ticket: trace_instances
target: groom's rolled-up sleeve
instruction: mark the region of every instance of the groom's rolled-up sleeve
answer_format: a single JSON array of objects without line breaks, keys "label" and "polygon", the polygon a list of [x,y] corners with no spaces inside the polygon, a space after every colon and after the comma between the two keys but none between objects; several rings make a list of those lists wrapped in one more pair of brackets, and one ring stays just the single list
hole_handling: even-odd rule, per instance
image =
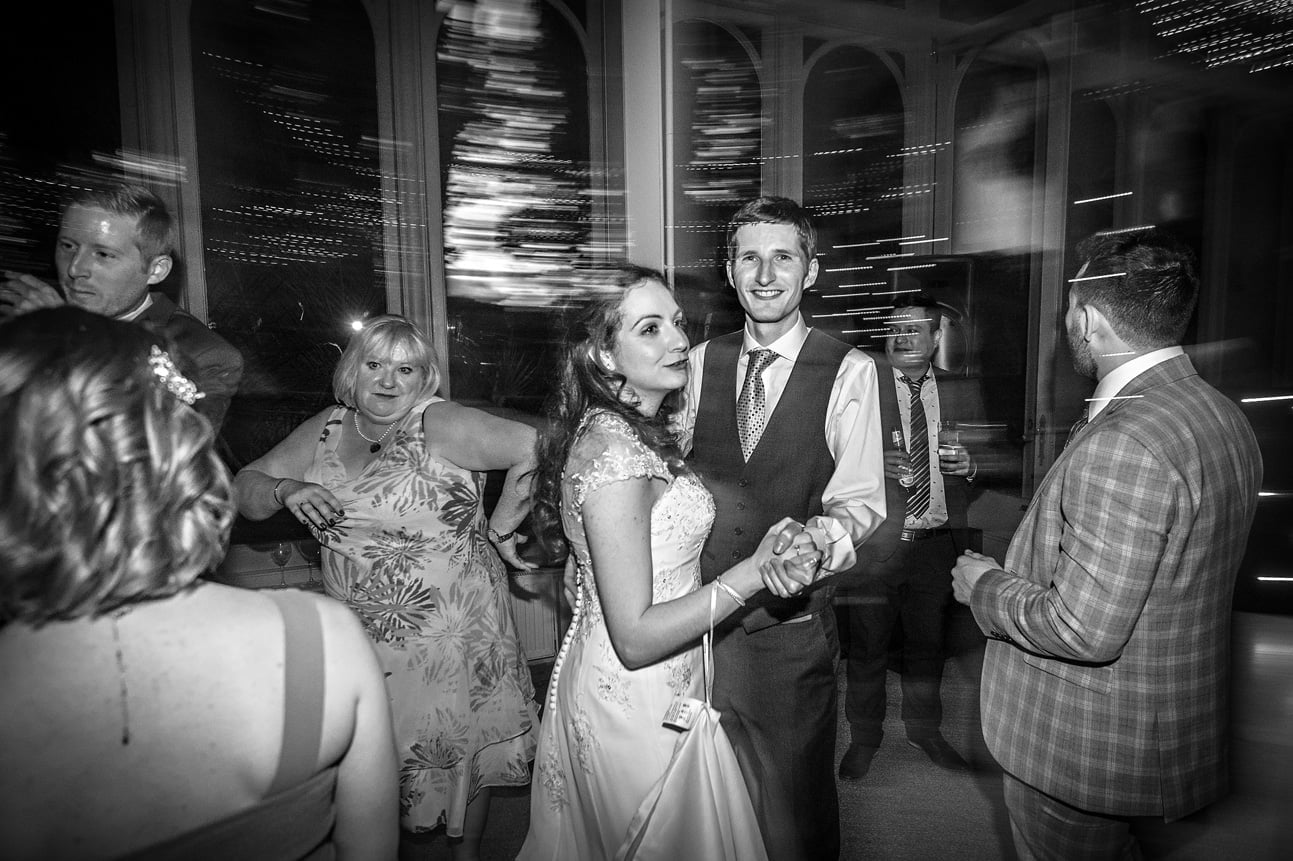
[{"label": "groom's rolled-up sleeve", "polygon": [[878,377],[874,360],[854,349],[844,359],[837,374],[828,403],[825,433],[828,447],[835,462],[835,470],[823,493],[823,515],[810,519],[809,524],[822,529],[828,540],[827,555],[822,568],[831,573],[849,569],[856,562],[856,548],[877,530],[886,518],[882,434],[879,411]]}]

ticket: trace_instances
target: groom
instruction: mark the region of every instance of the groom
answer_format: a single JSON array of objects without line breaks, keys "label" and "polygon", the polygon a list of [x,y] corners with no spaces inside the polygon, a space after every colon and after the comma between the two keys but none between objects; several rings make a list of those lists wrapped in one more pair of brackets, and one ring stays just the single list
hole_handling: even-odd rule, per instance
[{"label": "groom", "polygon": [[[745,328],[698,345],[690,354],[690,375],[681,421],[682,443],[692,466],[714,496],[718,514],[701,558],[702,580],[708,584],[736,560],[751,555],[769,526],[787,515],[800,523],[823,559],[818,579],[853,566],[856,547],[884,522],[886,512],[877,370],[870,356],[807,326],[799,310],[803,293],[817,278],[816,233],[805,209],[787,198],[763,197],[744,204],[729,221],[726,274],[745,312]],[[834,765],[837,712],[836,664],[838,641],[831,601],[834,588],[828,579],[784,600],[764,592],[716,631],[713,699],[750,787],[771,859],[836,859],[839,853],[839,820]]]}]

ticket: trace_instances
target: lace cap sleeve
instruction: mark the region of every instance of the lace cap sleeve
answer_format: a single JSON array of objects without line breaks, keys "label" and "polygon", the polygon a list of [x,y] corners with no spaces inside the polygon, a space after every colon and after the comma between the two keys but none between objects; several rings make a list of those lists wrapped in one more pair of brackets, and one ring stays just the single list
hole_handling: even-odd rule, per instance
[{"label": "lace cap sleeve", "polygon": [[639,440],[629,425],[620,417],[610,413],[599,413],[589,418],[581,434],[571,450],[565,471],[566,496],[573,509],[579,509],[590,492],[615,482],[636,478],[660,478],[668,482],[673,479],[666,464],[657,454]]}]

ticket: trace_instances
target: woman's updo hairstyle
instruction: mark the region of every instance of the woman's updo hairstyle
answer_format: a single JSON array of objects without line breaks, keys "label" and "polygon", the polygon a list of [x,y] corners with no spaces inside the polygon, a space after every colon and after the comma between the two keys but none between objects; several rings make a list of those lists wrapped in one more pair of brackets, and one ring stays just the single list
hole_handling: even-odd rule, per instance
[{"label": "woman's updo hairstyle", "polygon": [[169,359],[178,356],[163,337],[138,324],[122,322],[69,306],[30,312],[0,326],[0,485],[6,488],[7,502],[0,510],[0,625],[15,620],[33,624],[102,614],[133,602],[171,596],[214,568],[223,557],[234,515],[228,472],[213,451],[210,423],[182,399],[187,382]]}]

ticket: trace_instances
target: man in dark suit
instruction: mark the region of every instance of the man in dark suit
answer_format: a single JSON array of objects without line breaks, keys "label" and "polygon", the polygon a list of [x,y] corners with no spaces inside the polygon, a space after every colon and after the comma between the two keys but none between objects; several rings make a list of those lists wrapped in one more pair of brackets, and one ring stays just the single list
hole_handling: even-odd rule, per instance
[{"label": "man in dark suit", "polygon": [[1099,381],[1085,417],[1040,485],[1009,547],[1004,567],[980,553],[963,553],[953,572],[956,599],[969,605],[988,640],[982,680],[982,722],[989,749],[1005,771],[1005,797],[1019,856],[1031,859],[1107,859],[1140,857],[1133,826],[1137,816],[1176,820],[1218,799],[1227,790],[1227,721],[1231,601],[1260,487],[1262,465],[1254,432],[1236,405],[1201,379],[1179,345],[1195,306],[1198,280],[1192,254],[1171,237],[1151,229],[1098,235],[1078,246],[1082,267],[1071,285],[1065,323],[1076,370]]},{"label": "man in dark suit", "polygon": [[[693,467],[716,499],[716,520],[702,554],[702,580],[710,582],[736,560],[749,555],[769,526],[788,515],[805,527],[795,541],[810,544],[823,560],[819,575],[840,572],[854,565],[856,546],[868,538],[886,517],[875,363],[865,354],[819,331],[809,329],[798,309],[804,291],[817,278],[816,233],[806,212],[793,200],[766,196],[741,206],[729,224],[727,274],[746,315],[743,329],[696,346],[690,356],[690,374],[681,421],[682,441]],[[833,585],[828,577],[789,599],[764,593],[730,618],[716,637],[713,701],[750,785],[769,856],[780,861],[835,859],[839,851],[838,803],[834,775],[837,690],[835,676],[838,642],[832,605]]]},{"label": "man in dark suit", "polygon": [[915,294],[900,299],[889,322],[882,392],[897,404],[905,447],[890,446],[885,453],[886,479],[905,479],[910,485],[896,547],[890,556],[867,567],[856,580],[847,602],[850,638],[845,713],[851,729],[851,743],[840,764],[839,776],[844,779],[864,778],[883,739],[889,645],[897,622],[902,621],[901,654],[902,716],[909,743],[924,752],[936,765],[952,770],[968,770],[968,765],[941,735],[941,691],[947,611],[952,601],[951,569],[960,551],[967,548],[969,487],[978,470],[972,451],[962,445],[939,448],[940,425],[982,420],[983,405],[973,382],[950,374],[936,375],[932,362],[941,340],[942,310],[933,295]]},{"label": "man in dark suit", "polygon": [[61,291],[30,275],[6,272],[0,287],[0,320],[40,308],[69,304],[119,320],[136,321],[161,331],[174,342],[180,355],[174,358],[182,371],[193,380],[202,396],[193,406],[210,421],[217,434],[242,376],[243,362],[240,352],[160,292],[150,292],[150,286],[161,283],[172,270],[173,221],[163,201],[145,187],[122,183],[93,187],[77,192],[64,209],[54,255]]}]

